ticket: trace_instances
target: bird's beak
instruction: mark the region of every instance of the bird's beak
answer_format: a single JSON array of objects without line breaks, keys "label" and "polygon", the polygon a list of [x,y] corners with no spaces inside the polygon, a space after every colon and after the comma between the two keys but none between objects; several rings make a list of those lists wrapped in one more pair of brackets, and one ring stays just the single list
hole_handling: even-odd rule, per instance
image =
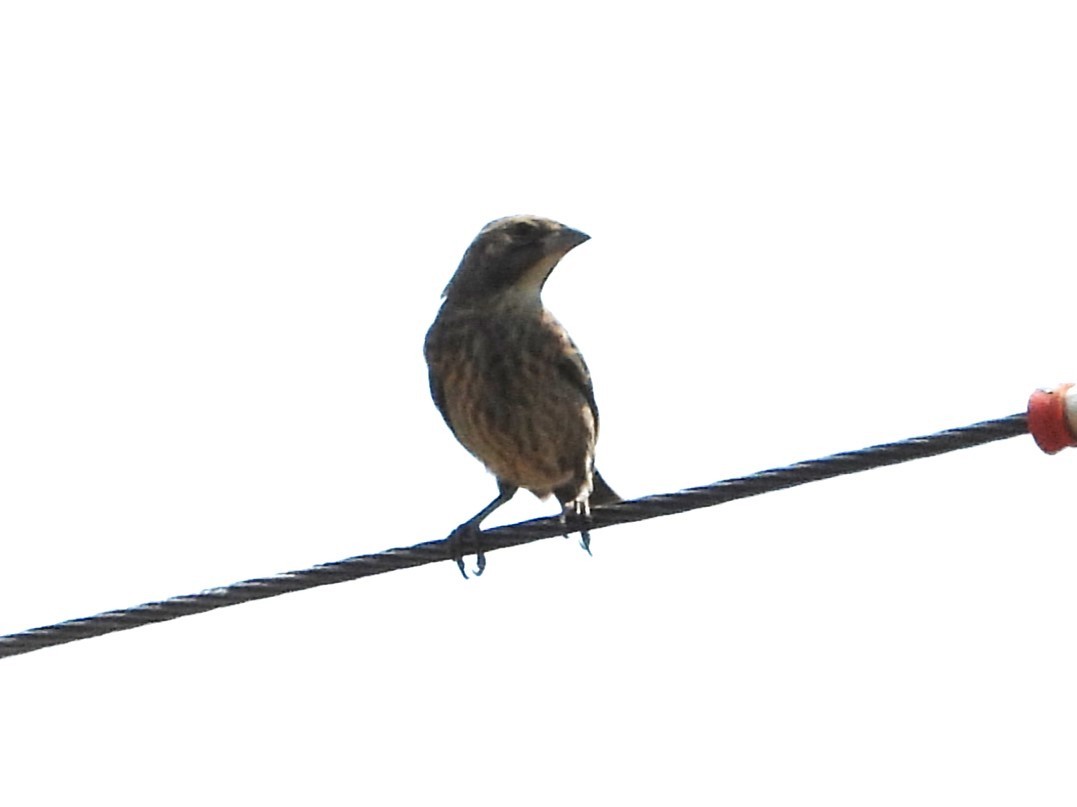
[{"label": "bird's beak", "polygon": [[589,235],[580,231],[566,227],[562,227],[561,229],[549,235],[548,238],[549,252],[564,255],[572,249],[590,239]]}]

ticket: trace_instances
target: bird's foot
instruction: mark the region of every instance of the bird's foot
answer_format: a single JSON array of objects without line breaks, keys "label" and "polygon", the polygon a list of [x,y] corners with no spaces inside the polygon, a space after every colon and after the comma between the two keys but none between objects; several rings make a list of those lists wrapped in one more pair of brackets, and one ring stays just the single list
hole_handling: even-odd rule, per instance
[{"label": "bird's foot", "polygon": [[[568,539],[571,532],[578,532],[580,536],[580,546],[590,555],[592,554],[590,548],[590,537],[589,528],[591,524],[591,514],[589,505],[587,501],[574,501],[564,505],[561,516],[561,521],[565,529],[564,537]],[[569,529],[568,520],[571,515],[573,522],[572,529]]]},{"label": "bird's foot", "polygon": [[481,540],[481,531],[475,521],[468,521],[458,526],[447,539],[452,552],[452,558],[456,563],[464,579],[468,579],[463,556],[465,551],[474,547],[476,554],[476,569],[472,570],[475,577],[481,576],[485,569],[486,562]]}]

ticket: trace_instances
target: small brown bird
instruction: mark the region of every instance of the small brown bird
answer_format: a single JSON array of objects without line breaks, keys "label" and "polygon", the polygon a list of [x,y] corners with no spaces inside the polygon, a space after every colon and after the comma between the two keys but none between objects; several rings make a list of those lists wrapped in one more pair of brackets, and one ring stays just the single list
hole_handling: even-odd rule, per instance
[{"label": "small brown bird", "polygon": [[486,567],[478,529],[484,519],[524,487],[543,500],[553,494],[563,506],[562,518],[572,515],[580,525],[582,546],[589,551],[588,521],[591,507],[621,500],[593,467],[599,420],[589,371],[574,342],[541,302],[541,290],[552,270],[569,251],[588,240],[590,236],[548,219],[521,215],[498,219],[485,226],[471,244],[443,294],[443,304],[425,339],[425,351],[433,400],[456,438],[495,475],[500,492],[496,498],[449,536],[457,548],[456,562],[466,579],[461,549],[466,538],[477,547],[477,576]]}]

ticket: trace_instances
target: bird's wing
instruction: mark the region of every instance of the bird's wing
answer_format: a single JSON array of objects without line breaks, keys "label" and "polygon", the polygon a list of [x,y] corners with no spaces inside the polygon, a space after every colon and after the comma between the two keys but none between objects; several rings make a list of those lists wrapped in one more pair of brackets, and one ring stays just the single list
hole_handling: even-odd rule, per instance
[{"label": "bird's wing", "polygon": [[[589,371],[581,353],[570,340],[570,347],[563,355],[560,368],[565,376],[585,397],[593,416],[596,438],[598,433],[599,416]],[[593,488],[589,501],[594,506],[606,505],[622,501],[621,497],[610,487],[595,468],[593,472]]]},{"label": "bird's wing", "polygon": [[459,439],[455,429],[449,417],[442,385],[438,379],[432,366],[429,373],[429,381],[431,396],[439,412],[448,426],[455,436]]},{"label": "bird's wing", "polygon": [[590,374],[582,355],[574,343],[569,340],[568,346],[562,355],[559,368],[562,373],[584,396],[593,415],[596,435],[598,431],[599,415]]}]

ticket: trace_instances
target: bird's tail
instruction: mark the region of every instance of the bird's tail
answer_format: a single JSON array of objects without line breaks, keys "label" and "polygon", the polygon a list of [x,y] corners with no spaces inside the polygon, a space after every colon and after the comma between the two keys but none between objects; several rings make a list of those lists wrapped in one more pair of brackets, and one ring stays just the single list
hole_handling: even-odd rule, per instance
[{"label": "bird's tail", "polygon": [[598,471],[594,470],[592,479],[593,488],[588,501],[591,506],[599,506],[616,503],[623,500],[605,481]]}]

